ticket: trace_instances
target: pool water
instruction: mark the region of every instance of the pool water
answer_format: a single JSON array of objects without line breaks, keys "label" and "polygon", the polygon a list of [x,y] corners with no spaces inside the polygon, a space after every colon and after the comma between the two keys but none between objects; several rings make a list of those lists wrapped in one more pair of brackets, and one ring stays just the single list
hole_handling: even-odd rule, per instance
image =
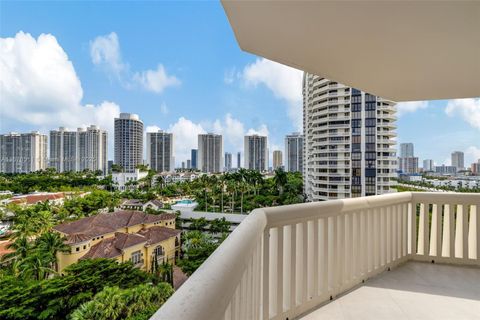
[{"label": "pool water", "polygon": [[192,204],[195,202],[192,200],[184,199],[186,200],[181,200],[176,202],[176,204]]}]

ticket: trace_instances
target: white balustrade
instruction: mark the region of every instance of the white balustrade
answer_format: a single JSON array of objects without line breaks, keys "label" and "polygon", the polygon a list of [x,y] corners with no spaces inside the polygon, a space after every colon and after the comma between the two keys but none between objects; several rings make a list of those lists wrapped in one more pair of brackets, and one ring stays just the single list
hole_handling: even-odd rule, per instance
[{"label": "white balustrade", "polygon": [[292,319],[309,311],[374,276],[408,260],[417,260],[443,263],[480,265],[480,194],[450,193],[427,193],[406,192],[385,195],[284,206],[254,210],[211,256],[183,285],[151,319],[205,320],[210,319]]}]

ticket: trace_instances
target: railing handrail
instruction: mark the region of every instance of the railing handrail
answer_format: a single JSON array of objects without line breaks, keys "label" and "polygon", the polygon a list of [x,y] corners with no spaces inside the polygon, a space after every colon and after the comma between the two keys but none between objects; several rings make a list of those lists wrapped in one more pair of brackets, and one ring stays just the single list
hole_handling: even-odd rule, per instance
[{"label": "railing handrail", "polygon": [[[365,252],[357,252],[353,259],[361,259],[362,278],[372,276],[389,267],[410,259],[423,260],[432,259],[449,263],[466,263],[480,265],[480,194],[468,193],[403,192],[382,195],[255,209],[230,235],[204,263],[157,312],[151,319],[179,319],[183,320],[224,319],[227,314],[235,314],[235,319],[249,319],[253,314],[255,319],[270,319],[268,299],[272,299],[268,279],[269,265],[283,260],[283,253],[270,262],[271,244],[283,247],[284,227],[286,237],[294,231],[292,226],[299,224],[300,233],[307,232],[309,222],[316,221],[315,227],[318,233],[318,221],[323,220],[322,227],[326,232],[329,219],[346,227],[346,216],[348,216],[348,228],[358,228],[354,236],[375,246],[377,256],[357,257]],[[462,233],[463,255],[457,259],[453,232],[454,224],[454,209],[458,205],[462,216],[459,229]],[[449,218],[443,222],[445,227],[451,230],[447,238],[450,244],[448,256],[443,258],[440,246],[442,209]],[[476,252],[476,259],[468,259],[468,210],[472,205],[476,206],[476,211],[470,211],[474,217],[471,234],[475,237],[472,249]],[[294,306],[289,315],[295,316],[315,306],[310,304],[327,298],[323,296],[301,307]],[[326,293],[336,295],[362,279],[357,279]],[[279,299],[274,307],[277,311],[275,319],[285,315],[282,308],[278,311],[282,293],[274,293]],[[438,242],[433,257],[428,251],[430,238]],[[334,253],[339,243],[328,244],[330,254]],[[390,243],[379,244],[380,237],[390,237]],[[382,226],[388,227],[380,234],[370,234],[374,230],[381,230]],[[369,228],[367,234],[361,236],[357,233],[365,228]],[[432,204],[431,223],[430,227],[429,209]],[[394,253],[387,252],[387,245],[392,248]],[[302,241],[310,241],[304,234]],[[286,276],[279,271],[280,278]],[[337,232],[335,226],[330,232]],[[262,316],[255,314],[261,310]],[[384,264],[379,264],[383,258]]]}]

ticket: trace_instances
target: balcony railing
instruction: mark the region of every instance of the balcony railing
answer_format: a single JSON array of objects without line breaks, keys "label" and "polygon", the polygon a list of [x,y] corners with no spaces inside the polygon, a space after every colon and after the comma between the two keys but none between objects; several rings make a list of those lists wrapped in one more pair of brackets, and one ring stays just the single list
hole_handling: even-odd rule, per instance
[{"label": "balcony railing", "polygon": [[415,260],[467,265],[480,265],[480,194],[452,193],[415,193],[405,192],[385,195],[268,208],[254,210],[226,240],[152,318],[192,320],[216,319],[291,319],[311,310],[374,276],[409,260]]}]

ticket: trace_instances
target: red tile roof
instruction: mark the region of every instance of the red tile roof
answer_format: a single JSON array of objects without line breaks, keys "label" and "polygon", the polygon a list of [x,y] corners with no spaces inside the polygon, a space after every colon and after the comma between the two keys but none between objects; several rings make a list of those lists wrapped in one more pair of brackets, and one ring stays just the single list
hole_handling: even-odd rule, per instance
[{"label": "red tile roof", "polygon": [[64,193],[60,192],[61,193],[41,194],[32,194],[13,197],[11,198],[11,202],[14,203],[19,203],[17,204],[24,203],[30,205],[35,204],[39,202],[43,202],[49,200],[55,200],[64,198]]},{"label": "red tile roof", "polygon": [[123,250],[126,248],[143,243],[146,245],[152,245],[176,236],[181,233],[181,231],[169,228],[159,226],[155,226],[150,228],[140,230],[138,233],[131,234],[119,232],[116,232],[114,236],[109,238],[104,239],[92,246],[88,252],[80,259],[95,258],[113,258],[121,255]]},{"label": "red tile roof", "polygon": [[150,223],[160,222],[161,221],[175,219],[175,214],[167,214],[155,215],[137,211],[127,211],[123,210],[118,212],[100,214],[75,221],[58,225],[54,227],[54,229],[67,235],[67,236],[76,235],[80,239],[93,238],[108,233],[115,232],[121,228]]}]

